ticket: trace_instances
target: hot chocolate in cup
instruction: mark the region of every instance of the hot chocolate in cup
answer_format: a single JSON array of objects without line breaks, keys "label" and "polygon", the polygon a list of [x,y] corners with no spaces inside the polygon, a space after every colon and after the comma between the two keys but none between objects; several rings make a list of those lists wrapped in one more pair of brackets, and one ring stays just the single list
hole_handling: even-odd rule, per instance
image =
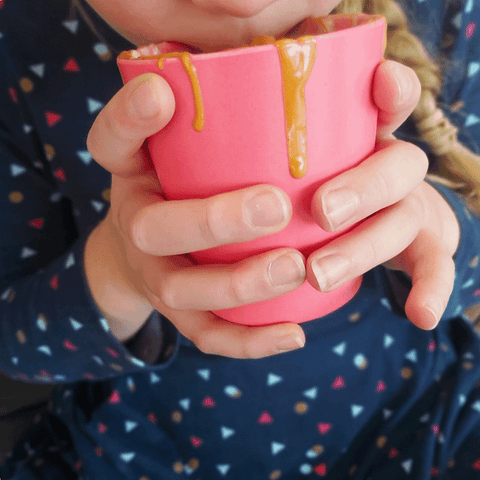
[{"label": "hot chocolate in cup", "polygon": [[[168,200],[202,198],[259,184],[272,184],[284,190],[292,200],[293,216],[287,227],[280,232],[248,242],[222,246],[189,254],[200,264],[228,264],[281,247],[295,248],[306,256],[347,231],[326,232],[311,217],[311,199],[318,187],[333,177],[357,165],[374,152],[378,111],[373,101],[372,88],[375,70],[383,59],[386,43],[386,21],[381,15],[348,14],[309,19],[287,34],[287,38],[258,37],[248,46],[211,53],[197,52],[180,43],[162,43],[124,52],[117,59],[124,83],[143,73],[155,73],[165,77],[175,95],[176,109],[172,119],[165,128],[146,141],[165,196]],[[319,292],[306,281],[298,289],[273,299],[213,312],[226,320],[247,325],[265,325],[284,322],[300,323],[325,316],[343,306],[357,293],[362,281],[360,277],[331,292]]]}]

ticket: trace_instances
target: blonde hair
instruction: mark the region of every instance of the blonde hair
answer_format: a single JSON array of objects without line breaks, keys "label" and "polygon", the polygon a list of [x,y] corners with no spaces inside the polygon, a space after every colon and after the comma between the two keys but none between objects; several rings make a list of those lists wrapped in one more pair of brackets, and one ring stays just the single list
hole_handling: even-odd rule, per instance
[{"label": "blonde hair", "polygon": [[440,67],[433,61],[419,39],[409,31],[407,18],[401,7],[393,0],[343,0],[333,13],[366,13],[383,15],[387,21],[387,46],[385,54],[385,58],[397,61],[412,68],[416,73],[422,85],[421,99],[411,115],[420,138],[429,146],[432,153],[436,156],[438,175],[429,174],[428,177],[462,194],[471,210],[480,216],[480,157],[458,141],[457,134],[458,130],[444,114],[437,104],[437,98],[440,94],[442,83],[442,75]]}]

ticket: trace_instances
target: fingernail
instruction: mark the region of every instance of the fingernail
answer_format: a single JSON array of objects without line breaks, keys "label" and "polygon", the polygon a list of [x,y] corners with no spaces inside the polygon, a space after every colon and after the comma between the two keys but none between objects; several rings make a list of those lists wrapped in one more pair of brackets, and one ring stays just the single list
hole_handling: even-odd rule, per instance
[{"label": "fingernail", "polygon": [[266,227],[275,226],[284,222],[287,217],[288,208],[283,198],[274,191],[264,191],[250,199],[246,204],[245,212],[248,220],[253,226]]},{"label": "fingernail", "polygon": [[130,99],[130,106],[132,113],[140,119],[145,119],[143,120],[154,118],[160,114],[160,100],[155,87],[152,82],[148,80],[144,80],[136,88],[133,92]]},{"label": "fingernail", "polygon": [[433,316],[435,321],[434,324],[435,327],[438,323],[440,319],[441,315],[443,311],[443,307],[440,301],[436,299],[432,298],[431,299],[430,298],[425,306],[425,307]]},{"label": "fingernail", "polygon": [[323,211],[329,223],[331,229],[333,230],[338,228],[353,218],[358,209],[360,201],[358,194],[351,189],[341,188],[323,195],[321,199]]},{"label": "fingernail", "polygon": [[295,350],[304,347],[304,342],[302,338],[298,335],[294,334],[288,334],[278,338],[275,343],[275,346],[279,353],[284,352]]},{"label": "fingernail", "polygon": [[313,261],[311,265],[314,274],[319,284],[320,289],[325,292],[329,290],[346,277],[350,267],[350,261],[342,255],[338,254],[333,254]]},{"label": "fingernail", "polygon": [[268,273],[272,285],[277,286],[284,286],[299,282],[305,278],[305,266],[303,262],[303,259],[300,255],[291,253],[293,254],[285,254],[278,257],[271,262],[268,267]]}]

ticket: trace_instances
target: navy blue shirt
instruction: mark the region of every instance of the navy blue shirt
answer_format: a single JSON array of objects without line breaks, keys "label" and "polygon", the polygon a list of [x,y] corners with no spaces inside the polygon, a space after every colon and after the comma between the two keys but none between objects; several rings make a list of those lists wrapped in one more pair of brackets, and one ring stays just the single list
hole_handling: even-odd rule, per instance
[{"label": "navy blue shirt", "polygon": [[[0,0],[0,371],[19,381],[56,385],[48,413],[28,432],[0,471],[1,479],[126,479],[130,480],[199,479],[341,479],[430,478],[478,480],[480,476],[480,339],[468,318],[480,300],[480,220],[472,215],[458,196],[437,185],[462,225],[460,243],[455,256],[456,278],[454,290],[440,325],[433,331],[418,330],[404,315],[403,302],[410,286],[403,276],[378,267],[365,274],[359,293],[345,306],[323,318],[303,323],[307,343],[302,350],[258,360],[238,360],[206,355],[176,332],[170,321],[155,312],[133,340],[123,345],[111,333],[88,290],[83,269],[83,251],[86,238],[109,209],[110,174],[93,161],[84,141],[96,115],[122,85],[115,61],[119,52],[133,47],[113,31],[82,0]],[[477,153],[480,136],[480,30],[480,5],[470,0],[444,3],[428,0],[407,3],[413,28],[434,58],[444,58],[446,71],[440,106],[460,129],[460,139]],[[409,121],[397,135],[427,148],[416,136]]]}]

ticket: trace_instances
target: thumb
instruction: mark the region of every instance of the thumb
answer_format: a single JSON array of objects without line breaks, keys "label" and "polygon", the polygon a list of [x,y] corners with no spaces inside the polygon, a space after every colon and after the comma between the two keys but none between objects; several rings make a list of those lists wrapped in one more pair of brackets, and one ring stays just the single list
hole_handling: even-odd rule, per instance
[{"label": "thumb", "polygon": [[145,169],[139,160],[142,156],[135,157],[147,137],[152,135],[165,127],[172,118],[175,108],[175,99],[172,91],[166,80],[156,74],[144,74],[133,79],[122,88],[99,113],[87,137],[87,147],[93,158],[102,166],[111,173],[122,177],[128,177],[136,174]]}]

